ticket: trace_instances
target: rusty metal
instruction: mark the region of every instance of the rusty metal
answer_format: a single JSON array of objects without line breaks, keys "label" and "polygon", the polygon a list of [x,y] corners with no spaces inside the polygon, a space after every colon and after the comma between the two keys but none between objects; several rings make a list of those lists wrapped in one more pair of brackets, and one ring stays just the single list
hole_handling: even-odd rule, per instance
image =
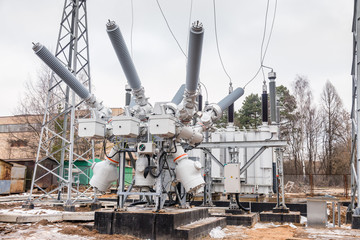
[{"label": "rusty metal", "polygon": [[25,192],[25,184],[26,170],[26,166],[21,165],[19,164],[13,163],[13,165],[11,171],[11,181],[10,192],[13,193],[21,193]]},{"label": "rusty metal", "polygon": [[311,174],[309,174],[309,178],[310,188],[311,192],[310,193],[311,196],[314,196],[314,186],[313,175]]},{"label": "rusty metal", "polygon": [[347,175],[345,174],[343,175],[344,179],[344,192],[346,199],[348,196],[348,182]]}]

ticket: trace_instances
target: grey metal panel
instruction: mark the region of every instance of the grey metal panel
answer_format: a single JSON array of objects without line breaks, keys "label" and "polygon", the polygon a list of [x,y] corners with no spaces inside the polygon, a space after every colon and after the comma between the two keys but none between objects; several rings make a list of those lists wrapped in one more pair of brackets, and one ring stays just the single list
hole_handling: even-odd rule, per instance
[{"label": "grey metal panel", "polygon": [[312,201],[308,199],[307,202],[307,225],[310,227],[326,227],[327,223],[327,203],[324,199],[324,201]]},{"label": "grey metal panel", "polygon": [[228,95],[218,103],[218,104],[223,112],[226,109],[233,103],[238,99],[244,94],[244,89],[239,87],[240,88],[235,89],[232,93]]},{"label": "grey metal panel", "polygon": [[136,70],[132,60],[125,42],[118,25],[114,22],[113,21],[109,21],[106,26],[107,26],[107,32],[112,44],[115,51],[118,59],[121,65],[126,76],[128,82],[130,86],[133,90],[137,90],[141,88],[141,82],[139,78]]},{"label": "grey metal panel", "polygon": [[10,192],[11,180],[0,180],[0,194],[10,194]]},{"label": "grey metal panel", "polygon": [[56,57],[52,55],[48,49],[39,43],[38,43],[33,46],[33,49],[37,56],[45,62],[50,68],[79,96],[83,99],[87,99],[91,96],[89,90],[84,87],[75,77]]}]

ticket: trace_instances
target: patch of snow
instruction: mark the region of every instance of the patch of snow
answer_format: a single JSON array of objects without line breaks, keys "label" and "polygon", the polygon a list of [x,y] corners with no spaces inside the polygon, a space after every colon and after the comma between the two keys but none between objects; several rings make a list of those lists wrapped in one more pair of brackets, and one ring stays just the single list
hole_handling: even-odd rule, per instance
[{"label": "patch of snow", "polygon": [[306,228],[305,230],[309,235],[310,238],[320,239],[359,239],[360,237],[360,232],[356,230],[341,229],[337,229],[321,228],[323,229],[315,228]]},{"label": "patch of snow", "polygon": [[0,210],[0,214],[17,214],[34,215],[52,214],[61,214],[61,212],[59,211],[47,209],[33,209],[29,210],[29,209],[18,208],[14,208],[12,209],[2,209]]},{"label": "patch of snow", "polygon": [[301,216],[300,217],[300,224],[307,224],[307,217]]},{"label": "patch of snow", "polygon": [[290,223],[289,226],[294,229],[297,229],[297,225],[296,227],[293,223]]},{"label": "patch of snow", "polygon": [[221,239],[225,237],[226,235],[226,234],[220,226],[217,227],[212,229],[209,234],[211,238]]},{"label": "patch of snow", "polygon": [[254,229],[260,229],[272,227],[278,227],[281,225],[277,225],[272,222],[268,223],[262,223],[258,222],[258,224],[257,222],[253,228]]},{"label": "patch of snow", "polygon": [[33,228],[21,229],[17,229],[18,225],[12,225],[11,229],[16,229],[16,231],[11,232],[7,234],[1,234],[0,232],[0,239],[25,240],[51,239],[82,240],[89,240],[95,239],[92,237],[86,237],[82,236],[74,235],[63,234],[58,231],[62,228],[43,226],[34,226]]}]

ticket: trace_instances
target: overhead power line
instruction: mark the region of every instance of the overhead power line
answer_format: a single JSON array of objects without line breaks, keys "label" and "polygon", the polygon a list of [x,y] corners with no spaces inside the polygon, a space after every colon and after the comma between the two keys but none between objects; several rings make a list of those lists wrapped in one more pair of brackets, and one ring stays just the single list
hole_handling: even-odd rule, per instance
[{"label": "overhead power line", "polygon": [[229,78],[230,84],[232,84],[232,80],[225,67],[222,59],[219,47],[218,38],[217,29],[216,12],[216,5],[215,0],[213,0],[213,7],[214,23],[215,31],[215,35],[217,50],[218,55],[223,69],[228,78]]},{"label": "overhead power line", "polygon": [[[268,39],[266,45],[265,49],[263,52],[263,48],[266,36],[267,22],[269,7],[269,1],[271,0],[268,0],[266,9],[265,18],[264,28],[261,47],[260,53],[261,51],[260,62],[260,66],[253,77],[245,84],[243,88],[245,89],[245,87],[249,84],[257,77],[261,70],[263,72],[263,67],[264,67],[263,63],[265,58],[272,35],[274,24],[276,18],[277,8],[277,0],[275,0],[274,9],[271,26]],[[264,73],[263,73],[263,77],[265,78]]]},{"label": "overhead power line", "polygon": [[162,15],[165,21],[168,28],[168,29],[176,42],[181,51],[185,57],[187,57],[186,53],[185,53],[177,39],[174,34],[173,31],[172,31],[170,26],[162,9],[158,0],[156,0],[157,4]]}]

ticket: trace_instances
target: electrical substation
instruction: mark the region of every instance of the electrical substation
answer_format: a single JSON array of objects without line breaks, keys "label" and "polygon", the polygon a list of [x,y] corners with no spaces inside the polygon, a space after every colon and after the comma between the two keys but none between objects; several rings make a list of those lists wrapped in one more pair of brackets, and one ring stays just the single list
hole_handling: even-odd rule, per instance
[{"label": "electrical substation", "polygon": [[[114,54],[106,57],[117,58],[128,83],[119,94],[127,100],[119,113],[114,113],[110,107],[117,104],[101,102],[101,95],[94,95],[92,88],[98,83],[91,78],[88,29],[87,6],[92,1],[80,0],[65,0],[56,48],[53,54],[41,40],[32,43],[34,58],[44,63],[52,72],[47,91],[43,93],[46,98],[46,108],[42,120],[40,137],[30,190],[21,204],[22,210],[33,211],[44,206],[56,207],[60,212],[34,216],[25,216],[0,214],[0,221],[19,224],[45,220],[49,222],[69,221],[73,224],[88,222],[87,228],[95,229],[97,233],[118,236],[122,235],[142,239],[192,239],[208,237],[210,232],[232,226],[243,226],[249,229],[260,223],[275,223],[280,225],[324,228],[341,226],[341,207],[348,206],[346,212],[346,224],[351,224],[352,229],[360,229],[360,212],[357,205],[360,188],[359,147],[357,138],[359,113],[358,82],[359,62],[355,47],[353,69],[353,133],[351,185],[350,201],[345,201],[330,194],[323,196],[313,194],[299,199],[286,197],[294,182],[285,181],[284,155],[289,143],[282,138],[280,111],[281,107],[276,89],[277,76],[276,70],[262,65],[261,70],[265,76],[264,83],[257,93],[261,95],[261,124],[255,128],[241,129],[235,125],[234,102],[243,100],[247,85],[240,86],[230,81],[229,90],[218,103],[209,103],[212,99],[203,100],[204,85],[200,80],[200,73],[206,28],[200,19],[189,25],[186,76],[183,82],[172,82],[179,88],[167,102],[147,98],[147,90],[142,84],[148,80],[139,76],[123,34],[118,24],[111,19],[104,23],[104,32],[108,37],[113,48]],[[360,4],[355,0],[354,29],[354,47],[357,46]],[[96,153],[98,145],[105,156],[97,161]],[[54,179],[52,187],[44,187],[44,179]],[[328,206],[330,202],[332,224],[328,223]],[[90,166],[85,170],[79,167],[80,162]],[[301,220],[307,216],[307,226]],[[86,180],[86,184],[82,184],[80,179]],[[85,206],[88,211],[81,210]]]}]

